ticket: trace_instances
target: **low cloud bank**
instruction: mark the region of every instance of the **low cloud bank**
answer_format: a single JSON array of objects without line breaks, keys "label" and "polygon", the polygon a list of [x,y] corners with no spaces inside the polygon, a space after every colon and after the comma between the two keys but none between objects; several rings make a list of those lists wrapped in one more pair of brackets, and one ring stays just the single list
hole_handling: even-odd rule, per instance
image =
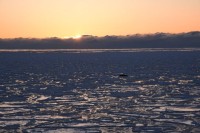
[{"label": "low cloud bank", "polygon": [[145,34],[138,34],[123,36],[108,36],[100,37],[88,35],[83,35],[82,38],[78,39],[74,39],[70,38],[66,39],[56,38],[47,38],[43,39],[29,38],[24,38],[4,39],[0,39],[0,49],[110,49],[131,48],[200,48],[200,32],[198,31],[193,31],[193,32],[174,34],[165,33]]}]

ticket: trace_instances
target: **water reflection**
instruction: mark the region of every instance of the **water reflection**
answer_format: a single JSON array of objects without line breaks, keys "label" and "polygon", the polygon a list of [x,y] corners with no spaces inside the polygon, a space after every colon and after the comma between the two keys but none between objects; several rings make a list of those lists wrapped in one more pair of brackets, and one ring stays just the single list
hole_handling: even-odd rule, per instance
[{"label": "water reflection", "polygon": [[[165,132],[200,132],[200,89],[199,62],[195,62],[200,58],[199,52],[189,51],[178,51],[146,52],[133,52],[127,52],[81,53],[31,53],[1,53],[0,59],[1,63],[0,68],[1,72],[0,85],[0,132],[45,132],[49,133],[56,132],[90,132],[94,133],[103,132]],[[128,76],[118,76],[122,73],[126,73]],[[169,57],[171,61],[166,61]],[[12,62],[22,62],[14,64]]]}]

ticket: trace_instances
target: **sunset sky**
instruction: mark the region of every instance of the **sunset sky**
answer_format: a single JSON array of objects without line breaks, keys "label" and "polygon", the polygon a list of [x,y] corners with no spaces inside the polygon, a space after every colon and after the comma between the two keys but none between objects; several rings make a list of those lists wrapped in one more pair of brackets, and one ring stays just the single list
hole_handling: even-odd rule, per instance
[{"label": "sunset sky", "polygon": [[109,35],[124,35],[140,33],[142,34],[146,33],[165,32],[176,33],[194,31],[200,31],[200,0],[0,0],[0,38],[32,37],[34,38],[61,37],[59,38],[78,36],[87,34],[88,35],[102,36]]}]

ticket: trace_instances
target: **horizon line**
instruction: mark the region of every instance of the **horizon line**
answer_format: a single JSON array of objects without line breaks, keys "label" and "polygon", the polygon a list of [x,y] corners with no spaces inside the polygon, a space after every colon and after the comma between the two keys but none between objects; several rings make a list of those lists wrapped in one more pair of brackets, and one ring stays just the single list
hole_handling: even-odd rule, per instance
[{"label": "horizon line", "polygon": [[[10,40],[15,39],[40,39],[38,40],[47,39],[51,39],[53,38],[65,40],[70,39],[76,40],[79,39],[86,37],[95,37],[99,38],[108,37],[122,37],[135,36],[139,35],[144,36],[149,35],[162,34],[166,34],[175,35],[184,34],[196,32],[200,33],[200,30],[193,30],[195,31],[181,32],[176,32],[178,33],[170,32],[161,32],[145,33],[135,33],[131,34],[119,35],[113,35],[115,34],[110,35],[106,35],[100,36],[89,34],[82,34],[71,36],[60,37],[56,36],[46,37],[15,37],[1,38],[0,36],[0,39],[6,40],[6,39]],[[80,37],[77,37],[78,36]]]}]

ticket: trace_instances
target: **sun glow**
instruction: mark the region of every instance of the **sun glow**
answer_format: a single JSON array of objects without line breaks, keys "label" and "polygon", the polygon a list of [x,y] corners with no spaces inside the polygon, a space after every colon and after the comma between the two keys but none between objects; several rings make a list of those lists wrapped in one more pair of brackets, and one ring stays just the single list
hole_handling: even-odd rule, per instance
[{"label": "sun glow", "polygon": [[79,39],[83,36],[81,35],[77,35],[73,36],[63,37],[65,39]]},{"label": "sun glow", "polygon": [[79,35],[92,35],[96,36],[117,35],[126,35],[152,33],[160,32],[175,33],[195,31],[200,31],[200,0],[97,0],[99,1],[91,0],[61,0],[59,1],[53,0],[0,0],[0,38],[47,38],[56,37],[64,39],[70,38],[76,40],[80,40],[84,38]]},{"label": "sun glow", "polygon": [[81,35],[77,35],[71,38],[75,39],[79,39],[83,36]]}]

